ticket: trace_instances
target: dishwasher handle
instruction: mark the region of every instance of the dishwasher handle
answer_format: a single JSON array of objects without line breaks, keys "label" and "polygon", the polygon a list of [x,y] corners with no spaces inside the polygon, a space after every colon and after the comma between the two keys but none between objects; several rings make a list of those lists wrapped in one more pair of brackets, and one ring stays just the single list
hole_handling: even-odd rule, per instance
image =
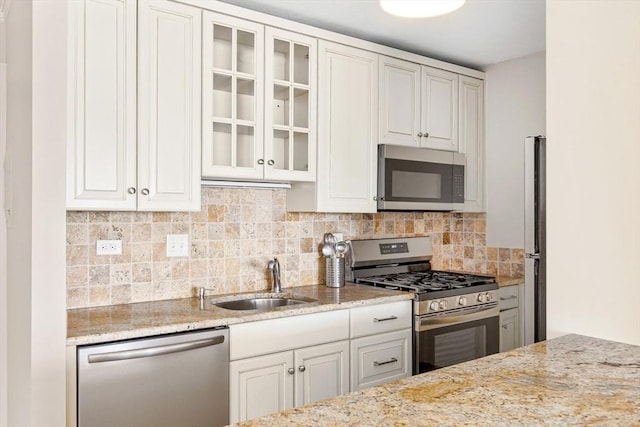
[{"label": "dishwasher handle", "polygon": [[132,359],[150,357],[186,351],[192,350],[215,345],[222,344],[225,340],[225,336],[221,335],[212,338],[182,343],[133,350],[129,350],[94,354],[88,355],[88,363],[96,363],[127,360]]}]

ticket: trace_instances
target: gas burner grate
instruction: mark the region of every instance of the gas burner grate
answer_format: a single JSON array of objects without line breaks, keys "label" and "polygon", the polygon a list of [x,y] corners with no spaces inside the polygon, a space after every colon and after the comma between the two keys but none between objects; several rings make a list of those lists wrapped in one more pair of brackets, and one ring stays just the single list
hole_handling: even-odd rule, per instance
[{"label": "gas burner grate", "polygon": [[362,278],[358,279],[358,282],[386,288],[403,290],[420,293],[457,289],[495,282],[493,278],[462,273],[439,271],[426,271],[424,272],[398,273]]}]

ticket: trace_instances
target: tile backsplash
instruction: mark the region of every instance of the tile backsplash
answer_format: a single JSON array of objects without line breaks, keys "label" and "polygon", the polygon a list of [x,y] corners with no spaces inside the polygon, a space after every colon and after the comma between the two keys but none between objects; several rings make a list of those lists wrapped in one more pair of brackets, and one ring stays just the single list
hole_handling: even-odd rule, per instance
[{"label": "tile backsplash", "polygon": [[[523,249],[495,248],[486,246],[486,214],[429,212],[409,213],[391,212],[364,214],[286,213],[286,190],[202,188],[202,208],[200,212],[67,212],[67,308],[77,308],[195,296],[193,289],[202,286],[216,290],[212,294],[264,290],[270,285],[266,264],[275,255],[281,262],[283,287],[324,283],[323,260],[319,250],[324,232],[343,232],[346,239],[431,235],[434,253],[432,262],[434,269],[449,269],[503,275],[523,275]],[[189,234],[190,256],[171,258],[166,256],[166,234]],[[123,253],[116,256],[96,256],[96,241],[105,239],[122,240]]]}]

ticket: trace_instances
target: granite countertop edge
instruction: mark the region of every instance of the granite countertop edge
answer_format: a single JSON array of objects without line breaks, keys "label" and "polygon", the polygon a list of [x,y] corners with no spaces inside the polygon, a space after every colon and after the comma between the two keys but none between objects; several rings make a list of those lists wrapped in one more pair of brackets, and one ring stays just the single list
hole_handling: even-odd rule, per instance
[{"label": "granite countertop edge", "polygon": [[213,305],[217,302],[226,301],[254,296],[274,296],[269,291],[263,291],[209,296],[205,298],[203,310],[197,297],[86,308],[67,310],[67,346],[75,346],[96,344],[175,333],[186,332],[226,326],[247,322],[323,312],[412,299],[413,293],[393,291],[348,283],[344,288],[329,288],[323,285],[304,286],[284,289],[282,295],[289,297],[301,297],[310,298],[316,301],[298,306],[282,307],[267,311],[250,310],[246,311],[226,310]]}]

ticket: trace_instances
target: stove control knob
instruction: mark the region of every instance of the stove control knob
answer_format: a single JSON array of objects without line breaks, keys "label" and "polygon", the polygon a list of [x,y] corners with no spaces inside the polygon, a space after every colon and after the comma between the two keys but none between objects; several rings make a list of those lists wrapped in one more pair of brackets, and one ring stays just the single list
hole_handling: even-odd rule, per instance
[{"label": "stove control knob", "polygon": [[446,300],[441,300],[439,304],[439,308],[443,310],[447,308],[447,305]]},{"label": "stove control knob", "polygon": [[467,303],[467,298],[465,297],[460,297],[458,300],[458,305],[463,306],[465,306]]},{"label": "stove control knob", "polygon": [[438,310],[438,302],[434,301],[430,303],[429,307],[431,311],[435,311]]},{"label": "stove control knob", "polygon": [[491,293],[486,293],[486,300],[487,302],[492,301],[493,297]]},{"label": "stove control knob", "polygon": [[485,302],[485,294],[478,294],[477,299],[478,302]]}]

